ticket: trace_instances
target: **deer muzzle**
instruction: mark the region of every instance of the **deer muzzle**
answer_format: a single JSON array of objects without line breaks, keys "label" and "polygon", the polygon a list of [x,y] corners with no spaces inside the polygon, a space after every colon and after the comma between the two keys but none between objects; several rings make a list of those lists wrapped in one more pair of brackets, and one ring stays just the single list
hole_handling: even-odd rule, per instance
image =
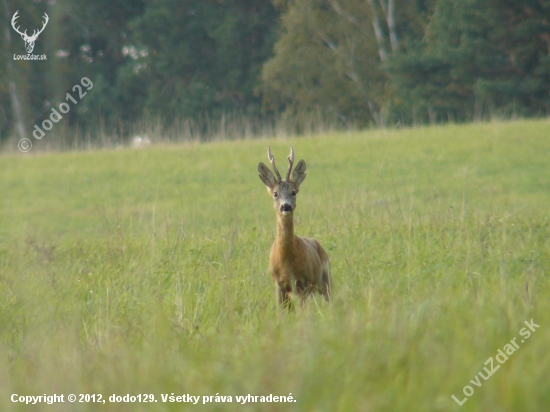
[{"label": "deer muzzle", "polygon": [[286,214],[284,215],[291,213],[293,210],[292,205],[287,203],[286,203],[282,205],[281,204],[280,209],[281,213]]}]

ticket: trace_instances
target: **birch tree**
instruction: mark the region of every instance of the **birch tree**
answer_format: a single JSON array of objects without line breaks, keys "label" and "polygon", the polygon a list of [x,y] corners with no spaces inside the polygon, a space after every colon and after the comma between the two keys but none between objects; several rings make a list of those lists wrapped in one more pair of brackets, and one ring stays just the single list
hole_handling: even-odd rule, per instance
[{"label": "birch tree", "polygon": [[17,84],[15,80],[15,74],[14,65],[9,52],[11,49],[11,33],[9,23],[12,17],[10,9],[7,0],[3,0],[3,4],[5,13],[4,26],[4,35],[7,57],[6,56],[7,74],[7,80],[13,115],[15,122],[15,130],[18,140],[25,138],[27,135],[24,119],[23,103],[19,93]]}]

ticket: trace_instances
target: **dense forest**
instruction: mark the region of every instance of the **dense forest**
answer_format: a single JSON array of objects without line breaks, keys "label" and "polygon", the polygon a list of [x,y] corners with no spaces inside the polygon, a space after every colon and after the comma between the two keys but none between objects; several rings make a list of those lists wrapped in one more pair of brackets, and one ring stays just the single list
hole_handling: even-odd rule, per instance
[{"label": "dense forest", "polygon": [[[346,127],[352,124],[358,127],[468,121],[493,117],[546,116],[550,113],[550,0],[411,0],[142,0],[98,1],[70,0],[41,1],[1,0],[0,63],[0,140],[31,134],[34,124],[40,124],[82,78],[93,80],[93,89],[65,116],[67,125],[78,130],[128,130],[123,126],[146,118],[155,118],[167,125],[186,119],[244,116],[251,119],[297,118],[314,113]],[[16,57],[27,53],[20,32],[41,29],[47,19],[47,25],[37,38],[33,54],[48,56],[46,60],[22,60]]]}]

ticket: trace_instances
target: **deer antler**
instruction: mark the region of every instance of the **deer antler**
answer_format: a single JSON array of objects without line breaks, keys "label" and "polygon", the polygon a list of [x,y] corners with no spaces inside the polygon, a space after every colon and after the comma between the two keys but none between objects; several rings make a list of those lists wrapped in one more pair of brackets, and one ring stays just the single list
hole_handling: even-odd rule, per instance
[{"label": "deer antler", "polygon": [[268,148],[268,158],[271,164],[276,176],[278,180],[278,182],[280,182],[282,181],[281,176],[275,164],[275,161],[270,149],[269,145]]},{"label": "deer antler", "polygon": [[294,160],[294,151],[291,145],[290,147],[290,153],[288,157],[289,163],[290,164],[286,175],[286,181],[289,182]]},{"label": "deer antler", "polygon": [[32,40],[36,40],[36,39],[40,33],[44,30],[46,26],[49,21],[49,18],[47,14],[45,12],[43,17],[45,20],[41,29],[37,31],[38,30],[34,30],[33,33],[33,35],[29,38]]},{"label": "deer antler", "polygon": [[16,11],[12,18],[12,19],[11,23],[13,28],[16,32],[22,36],[27,37],[26,30],[22,33],[19,29],[20,26],[18,27],[15,26],[17,18],[19,17],[18,15],[19,11]]},{"label": "deer antler", "polygon": [[46,14],[45,12],[43,17],[45,20],[41,29],[39,30],[34,30],[32,36],[28,36],[26,32],[28,31],[26,29],[23,33],[19,29],[20,26],[16,27],[16,21],[19,17],[18,13],[20,11],[16,11],[12,19],[11,23],[14,30],[19,34],[27,41],[35,41],[38,36],[45,28],[49,20],[47,13]]}]

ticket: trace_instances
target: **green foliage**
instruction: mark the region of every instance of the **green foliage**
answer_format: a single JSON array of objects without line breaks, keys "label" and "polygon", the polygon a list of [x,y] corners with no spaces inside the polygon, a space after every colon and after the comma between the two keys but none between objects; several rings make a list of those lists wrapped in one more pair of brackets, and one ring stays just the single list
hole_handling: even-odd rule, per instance
[{"label": "green foliage", "polygon": [[[0,410],[29,410],[10,401],[11,394],[80,393],[111,395],[153,393],[157,404],[78,404],[78,410],[170,411],[192,408],[188,405],[162,403],[160,394],[227,395],[294,395],[296,404],[206,404],[203,410],[384,411],[421,411],[459,410],[450,395],[463,399],[462,390],[497,352],[532,318],[540,327],[489,379],[466,401],[463,410],[543,411],[550,401],[548,345],[550,341],[550,254],[548,121],[525,121],[318,136],[306,139],[233,142],[112,151],[57,153],[27,157],[3,155],[0,171],[0,203]],[[284,159],[290,143],[307,162],[309,174],[298,197],[297,234],[318,238],[331,256],[334,282],[333,303],[309,299],[305,310],[290,314],[277,313],[267,262],[275,225],[271,201],[256,174],[257,162],[264,161],[267,144],[278,159]]]},{"label": "green foliage", "polygon": [[[305,124],[314,116],[345,127],[487,119],[491,117],[544,116],[550,112],[550,1],[472,0],[459,1],[447,0],[278,0],[166,1],[154,0],[29,2],[25,4],[12,0],[2,0],[2,37],[0,55],[0,140],[14,133],[15,116],[9,84],[16,84],[27,133],[45,118],[83,76],[98,84],[62,121],[79,135],[100,136],[107,130],[117,140],[126,138],[139,121],[153,118],[172,128],[189,121],[198,124],[238,116],[259,123],[273,123],[275,118],[285,124]],[[18,8],[23,28],[39,28],[44,11],[50,15],[50,23],[37,44],[37,50],[47,54],[48,61],[13,61],[13,54],[22,52],[22,42],[10,26],[11,17]]]},{"label": "green foliage", "polygon": [[85,76],[93,81],[96,88],[85,97],[71,115],[73,123],[78,122],[80,127],[86,129],[96,129],[100,122],[110,124],[131,120],[142,114],[141,97],[145,91],[135,86],[123,77],[126,66],[132,58],[125,52],[132,41],[133,35],[130,25],[132,20],[144,12],[147,3],[142,0],[130,0],[115,3],[106,1],[92,2],[79,0],[67,3],[60,20],[64,36],[56,43],[59,48],[68,52],[68,57],[55,60],[56,64],[66,66],[69,75],[64,77],[60,90],[63,95]]},{"label": "green foliage", "polygon": [[430,116],[432,121],[444,118],[467,120],[498,114],[505,115],[529,115],[548,114],[550,107],[550,73],[549,69],[550,27],[546,21],[550,8],[550,2],[511,2],[502,0],[486,1],[473,0],[462,2],[439,0],[427,31],[426,41],[417,49],[408,54],[397,56],[389,67],[401,98],[415,106],[418,114],[425,119]]},{"label": "green foliage", "polygon": [[[281,19],[282,30],[275,47],[275,56],[264,65],[262,74],[264,97],[264,103],[267,109],[277,111],[284,110],[287,115],[319,112],[326,116],[336,116],[345,124],[366,125],[375,123],[381,126],[385,121],[384,116],[392,102],[394,92],[379,53],[380,48],[389,48],[387,20],[382,7],[374,8],[383,27],[381,45],[377,40],[373,29],[374,13],[368,1],[352,0],[333,1],[306,0],[285,2]],[[432,1],[413,2],[399,2],[394,13],[397,37],[402,39],[399,50],[403,51],[423,36],[426,16]]]},{"label": "green foliage", "polygon": [[[50,16],[47,32],[40,40],[45,40],[48,62],[17,62],[26,69],[20,70],[18,82],[24,94],[32,97],[24,106],[29,113],[27,122],[41,121],[52,105],[56,105],[85,75],[99,86],[66,116],[68,123],[85,131],[97,131],[99,125],[115,128],[122,134],[127,131],[127,125],[140,119],[145,115],[158,115],[167,121],[203,116],[219,117],[223,113],[242,113],[258,115],[261,101],[254,91],[259,82],[260,66],[271,54],[277,17],[277,12],[268,0],[256,1],[249,0],[166,2],[137,0],[88,2],[79,0],[69,2],[64,0],[41,7],[29,6],[30,14],[39,21],[44,7]],[[2,134],[7,133],[13,120],[9,103],[0,115],[7,119],[0,130]],[[9,101],[9,91],[0,86],[0,101]],[[8,50],[0,59],[0,71],[11,56]],[[4,24],[11,30],[8,18]]]},{"label": "green foliage", "polygon": [[[41,4],[29,4],[29,2],[22,2],[10,0],[3,0],[0,4],[0,132],[0,143],[12,132],[15,121],[9,83],[13,82],[18,90],[22,113],[26,128],[31,129],[28,124],[32,121],[43,108],[47,93],[42,86],[44,78],[43,74],[47,63],[43,61],[34,61],[14,60],[14,55],[26,54],[25,45],[20,35],[14,31],[11,25],[12,18],[16,11],[19,11],[16,25],[23,31],[27,30],[27,34],[32,34],[34,29],[39,29],[42,24],[42,17],[46,7]],[[44,43],[37,41],[33,54],[45,54]],[[43,40],[44,32],[39,39]]]},{"label": "green foliage", "polygon": [[270,54],[273,40],[271,32],[276,22],[277,14],[269,1],[223,1],[219,2],[197,1],[152,1],[148,2],[146,10],[133,24],[138,44],[147,50],[147,56],[142,59],[149,83],[145,108],[150,112],[171,119],[196,116],[200,114],[220,115],[224,112],[257,110],[259,100],[254,94],[254,88],[257,84],[260,67]]},{"label": "green foliage", "polygon": [[[377,107],[384,88],[384,79],[378,67],[376,43],[369,37],[370,31],[366,34],[337,14],[322,1],[310,0],[306,1],[291,2],[282,18],[282,33],[275,47],[275,56],[264,65],[262,76],[265,91],[264,100],[267,108],[276,111],[283,109],[290,115],[302,112],[318,111],[324,114],[335,114],[344,121],[351,122],[355,119],[374,119],[373,112]],[[353,1],[345,3],[346,12],[351,14],[359,21],[369,20],[368,6],[366,2],[361,5]]]}]

